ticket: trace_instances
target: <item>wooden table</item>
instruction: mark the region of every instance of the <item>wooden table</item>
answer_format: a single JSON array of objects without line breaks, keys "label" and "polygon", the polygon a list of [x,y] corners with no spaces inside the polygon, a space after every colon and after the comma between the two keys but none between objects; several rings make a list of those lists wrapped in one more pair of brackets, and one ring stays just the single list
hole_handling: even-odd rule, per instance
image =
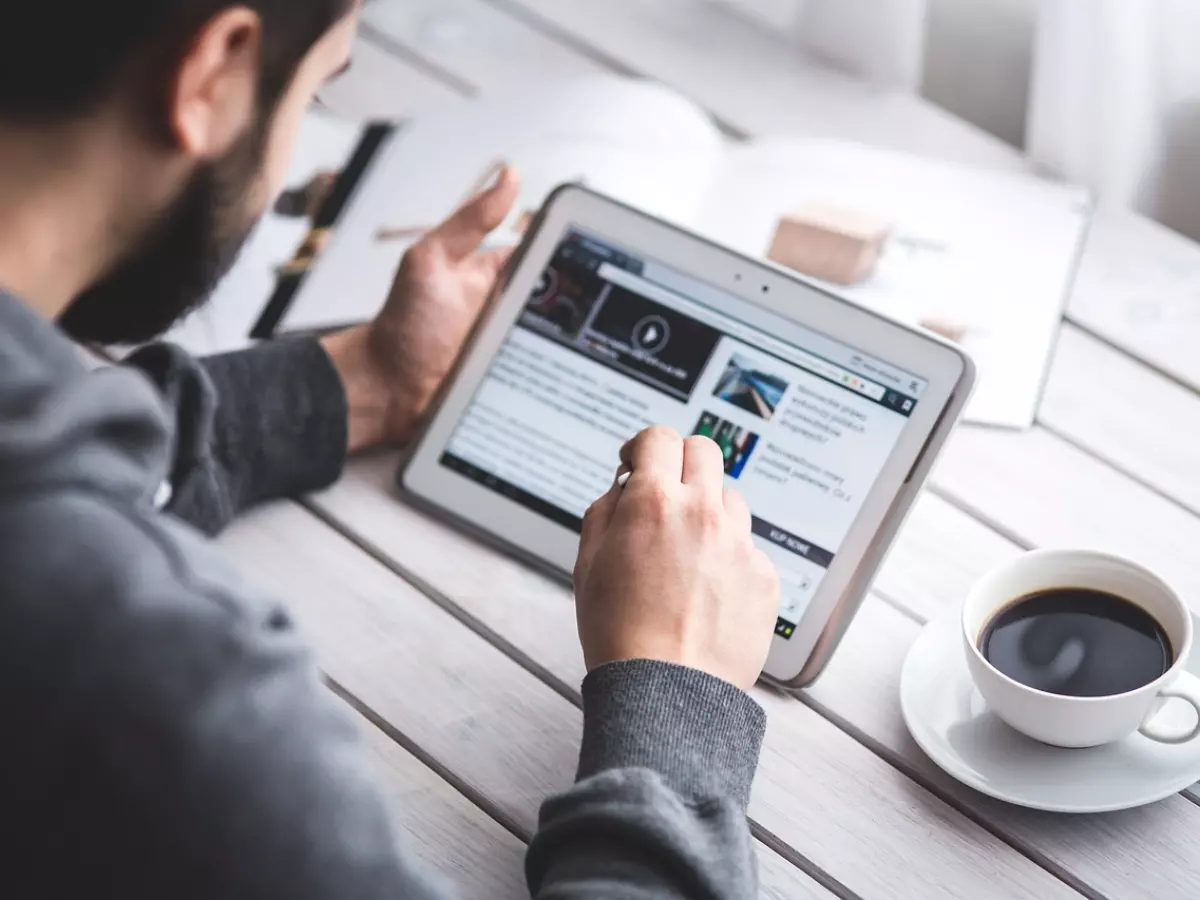
[{"label": "wooden table", "polygon": [[[902,659],[926,619],[957,600],[983,571],[1031,546],[1062,545],[1110,549],[1146,563],[1200,605],[1200,354],[1200,249],[1150,222],[1118,210],[1102,209],[1097,217],[1036,428],[1023,433],[965,427],[958,433],[828,672],[812,689],[796,697],[759,690],[771,722],[750,812],[758,844],[765,896],[790,898],[1118,900],[1200,898],[1200,792],[1194,790],[1137,811],[1089,817],[1037,814],[996,803],[949,780],[914,747],[899,718],[896,683]],[[389,486],[396,459],[386,454],[352,462],[342,482],[319,497],[266,509],[238,525],[224,543],[246,572],[292,604],[318,649],[332,686],[360,719],[415,849],[459,882],[465,896],[500,900],[524,896],[521,861],[542,797],[571,783],[581,722],[578,688],[583,672],[569,591],[396,501]],[[845,137],[1008,169],[1024,165],[1012,150],[918,100],[873,89],[802,59],[791,47],[697,0],[378,0],[370,5],[356,67],[326,98],[332,105],[361,114],[406,114],[514,84],[614,69],[668,81],[705,106],[734,134],[797,132]]]}]

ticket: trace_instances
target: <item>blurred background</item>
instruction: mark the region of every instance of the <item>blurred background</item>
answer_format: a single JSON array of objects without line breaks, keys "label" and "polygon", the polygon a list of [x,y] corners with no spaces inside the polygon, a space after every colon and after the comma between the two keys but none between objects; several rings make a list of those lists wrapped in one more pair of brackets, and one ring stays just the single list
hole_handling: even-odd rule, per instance
[{"label": "blurred background", "polygon": [[913,91],[1021,149],[1053,171],[1096,190],[1107,200],[1124,203],[1195,239],[1200,236],[1200,5],[1194,0],[715,0],[767,29],[791,37],[804,48],[878,84]]},{"label": "blurred background", "polygon": [[[601,4],[548,0],[368,0],[367,38],[401,53],[453,87],[490,94],[509,76],[520,82],[519,60],[499,61],[506,45],[525,56],[525,75],[541,63],[543,77],[556,75],[558,59],[540,57],[524,32],[531,28],[560,41],[550,57],[561,57],[563,42],[605,68],[646,75],[680,87],[695,81],[684,60],[668,58],[686,41],[713,65],[707,79],[728,81],[720,95],[737,96],[737,79],[779,72],[791,50],[798,70],[805,60],[822,62],[888,91],[909,92],[1024,152],[1040,167],[1096,191],[1103,201],[1130,207],[1192,238],[1200,239],[1200,6],[1195,0],[623,0]],[[735,122],[753,133],[800,132],[799,122]],[[692,97],[721,116],[720,102],[708,94]],[[758,71],[740,71],[738,62],[753,57]],[[910,149],[929,154],[937,148],[918,144]],[[377,113],[394,113],[383,101]]]},{"label": "blurred background", "polygon": [[[604,0],[367,0],[353,68],[320,95],[330,120],[315,120],[298,153],[294,187],[340,169],[359,138],[353,125],[379,119],[397,123],[408,177],[368,192],[391,205],[391,225],[414,234],[449,211],[475,179],[477,159],[459,169],[430,135],[452,115],[480,154],[524,162],[530,185],[520,213],[535,209],[552,178],[586,177],[594,186],[756,255],[767,255],[777,210],[764,211],[755,225],[740,210],[704,223],[682,207],[713,191],[708,162],[721,151],[708,125],[714,124],[749,169],[754,146],[771,170],[739,193],[777,200],[794,212],[813,199],[864,208],[854,190],[868,181],[880,197],[893,187],[915,193],[900,211],[879,209],[893,233],[879,271],[887,277],[904,253],[937,245],[929,234],[964,238],[958,257],[981,306],[996,308],[995,321],[968,321],[984,309],[916,317],[955,339],[966,327],[968,348],[982,359],[988,332],[1015,352],[1032,326],[1014,311],[1012,297],[1027,298],[1047,319],[1033,330],[1047,335],[1069,294],[1072,314],[1106,337],[1124,337],[1131,327],[1159,352],[1170,347],[1169,369],[1193,372],[1192,352],[1176,340],[1200,326],[1200,285],[1194,240],[1200,237],[1200,3],[1195,0]],[[311,282],[290,307],[272,303],[275,274],[305,235],[305,221],[277,219],[261,229],[248,261],[180,340],[197,350],[235,346],[280,307],[297,314],[308,300],[315,327],[372,311],[340,309],[345,294]],[[1051,250],[1023,224],[1066,220],[1021,209],[1000,175],[1028,180],[1033,172],[1088,191],[1097,203],[1087,231],[1087,251],[1073,281],[1074,241],[1058,246],[1041,267],[1031,264],[1033,248]],[[659,86],[675,100],[642,90],[635,101],[600,87],[601,100],[584,102],[581,85],[622,75]],[[960,293],[945,266],[912,276],[913,293],[932,296]],[[971,198],[977,222],[943,214],[921,224],[929,196],[948,203]],[[293,265],[302,278],[333,231],[322,221]],[[853,171],[832,177],[836,162],[851,159],[854,145],[877,152]],[[1017,267],[1042,276],[1036,285],[1000,284]],[[977,173],[970,188],[951,189],[957,163]],[[812,140],[840,143],[816,166]],[[990,304],[974,287],[990,284],[1007,299]],[[830,196],[808,196],[818,173]],[[899,156],[927,160],[923,177]],[[1004,240],[988,240],[981,226],[1003,230]],[[709,176],[683,177],[683,161]],[[649,175],[655,158],[668,176]],[[377,303],[375,291],[355,295]],[[735,181],[718,177],[729,193]]]}]

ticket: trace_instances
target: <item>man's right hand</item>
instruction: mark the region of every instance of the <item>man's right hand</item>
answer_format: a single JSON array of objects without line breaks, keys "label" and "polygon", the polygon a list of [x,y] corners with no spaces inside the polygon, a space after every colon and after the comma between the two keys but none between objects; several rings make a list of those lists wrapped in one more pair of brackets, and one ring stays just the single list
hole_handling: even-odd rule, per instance
[{"label": "man's right hand", "polygon": [[701,670],[747,690],[757,680],[768,655],[779,605],[779,583],[771,562],[751,541],[751,513],[739,494],[724,487],[723,456],[714,441],[703,437],[682,438],[669,428],[650,428],[625,446],[621,453],[623,468],[633,472],[625,488],[615,486],[589,509],[584,519],[579,556],[574,575],[579,630],[588,670],[610,662],[631,659],[654,659]]}]

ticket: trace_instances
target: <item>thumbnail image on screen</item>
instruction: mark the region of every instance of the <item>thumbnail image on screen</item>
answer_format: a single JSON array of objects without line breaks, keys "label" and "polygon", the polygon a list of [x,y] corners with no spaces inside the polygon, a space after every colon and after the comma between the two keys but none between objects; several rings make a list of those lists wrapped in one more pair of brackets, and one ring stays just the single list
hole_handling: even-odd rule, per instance
[{"label": "thumbnail image on screen", "polygon": [[714,392],[715,396],[747,412],[769,420],[781,401],[789,385],[783,379],[758,369],[755,364],[739,354],[734,354],[727,364]]},{"label": "thumbnail image on screen", "polygon": [[703,412],[693,431],[693,435],[699,435],[711,438],[721,449],[724,460],[724,472],[734,479],[739,479],[759,440],[759,436],[742,427],[709,412]]},{"label": "thumbnail image on screen", "polygon": [[579,332],[600,295],[603,282],[593,273],[582,267],[561,264],[550,266],[543,272],[533,290],[528,308],[565,339],[574,339]]},{"label": "thumbnail image on screen", "polygon": [[792,637],[915,409],[921,383],[913,377],[912,394],[902,394],[863,373],[887,365],[794,322],[749,321],[768,313],[729,295],[727,311],[703,302],[684,275],[588,235],[571,230],[560,242],[445,448],[442,465],[576,534],[589,504],[611,488],[614,465],[622,445],[647,425],[660,424],[712,439],[721,451],[724,469],[750,507],[752,539],[778,569],[783,587],[776,634]]},{"label": "thumbnail image on screen", "polygon": [[522,326],[681,401],[687,401],[721,337],[720,331],[684,313],[603,279],[595,266],[575,258],[583,251],[571,243],[551,263],[537,282],[521,320]]}]

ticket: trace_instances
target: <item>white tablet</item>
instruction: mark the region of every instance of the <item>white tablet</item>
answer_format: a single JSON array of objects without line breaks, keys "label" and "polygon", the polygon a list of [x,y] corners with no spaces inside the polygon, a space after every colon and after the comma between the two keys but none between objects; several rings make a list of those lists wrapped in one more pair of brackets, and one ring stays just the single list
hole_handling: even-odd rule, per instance
[{"label": "white tablet", "polygon": [[956,347],[853,305],[772,266],[737,255],[578,186],[558,189],[534,221],[427,428],[398,477],[405,494],[553,572],[568,578],[574,564],[582,515],[612,484],[620,446],[647,425],[660,424],[712,437],[724,451],[727,479],[744,497],[752,510],[754,539],[775,563],[782,582],[782,603],[765,676],[790,687],[806,684],[820,672],[865,594],[873,574],[967,398],[974,379],[972,362]]}]

